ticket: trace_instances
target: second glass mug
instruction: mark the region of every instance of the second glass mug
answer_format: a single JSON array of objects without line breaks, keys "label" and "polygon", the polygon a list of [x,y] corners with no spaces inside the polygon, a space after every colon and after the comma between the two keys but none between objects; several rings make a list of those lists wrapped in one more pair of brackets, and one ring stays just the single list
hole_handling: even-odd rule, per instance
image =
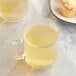
[{"label": "second glass mug", "polygon": [[0,0],[0,16],[6,21],[10,22],[14,22],[19,21],[25,17],[28,12],[29,8],[28,2],[30,1],[28,0]]},{"label": "second glass mug", "polygon": [[[43,18],[40,20],[34,20],[28,23],[30,24],[26,25],[29,26],[24,30],[23,34],[23,38],[18,39],[18,40],[13,42],[14,44],[16,53],[14,54],[16,54],[15,57],[17,60],[24,59],[28,65],[29,64],[34,70],[39,70],[45,68],[50,65],[53,64],[54,60],[55,61],[57,57],[57,48],[56,47],[58,43],[57,44],[60,33],[60,30],[56,23],[51,20]],[[39,25],[43,27],[41,28],[45,27],[48,28],[49,27],[53,29],[56,33],[57,37],[53,42],[48,44],[49,43],[47,43],[43,45],[38,46],[40,45],[37,45],[33,44],[29,41],[28,41],[26,37],[27,37],[27,35],[30,30],[31,29],[35,27],[38,27],[34,29],[36,29],[36,32]],[[21,43],[25,44],[23,46],[24,50],[22,51],[24,51],[22,55],[20,55],[22,56],[18,55],[18,45],[21,44]],[[46,37],[46,39],[47,39],[46,35],[48,36],[50,33],[48,35],[47,34],[43,35],[43,37],[44,35],[43,40],[46,41],[44,37]],[[50,37],[50,42],[52,40]],[[35,36],[40,37],[38,35]],[[36,33],[35,30],[34,32]],[[52,36],[54,36],[53,34]],[[48,26],[45,26],[46,25]]]}]

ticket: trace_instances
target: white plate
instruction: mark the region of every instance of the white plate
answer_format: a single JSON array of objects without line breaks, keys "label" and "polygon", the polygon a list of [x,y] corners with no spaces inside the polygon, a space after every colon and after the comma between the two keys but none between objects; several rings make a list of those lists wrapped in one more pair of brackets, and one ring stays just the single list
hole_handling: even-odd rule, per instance
[{"label": "white plate", "polygon": [[71,18],[67,18],[59,14],[59,11],[58,13],[57,8],[61,7],[60,6],[59,0],[50,0],[50,6],[52,11],[55,16],[62,20],[67,22],[74,23],[76,24],[76,17]]}]

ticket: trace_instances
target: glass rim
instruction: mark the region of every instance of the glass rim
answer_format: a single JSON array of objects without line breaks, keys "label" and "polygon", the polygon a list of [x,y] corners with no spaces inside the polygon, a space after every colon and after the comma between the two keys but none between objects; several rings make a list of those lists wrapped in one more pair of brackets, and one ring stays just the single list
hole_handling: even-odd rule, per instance
[{"label": "glass rim", "polygon": [[[57,30],[59,34],[58,34],[58,38],[53,43],[51,43],[45,46],[38,46],[38,45],[33,44],[27,40],[26,35],[30,29],[32,28],[32,27],[40,25],[38,23],[30,27],[30,28],[28,28],[28,30],[26,31],[26,34],[23,34],[23,39],[25,44],[26,44],[26,43],[34,47],[46,48],[45,47],[48,47],[54,45],[58,40],[60,38],[60,32],[61,32],[57,22],[47,18],[42,18],[44,22],[46,21],[47,22],[49,21],[50,24],[48,24],[49,26],[52,28],[52,26],[50,26],[51,24],[54,23],[57,28]],[[43,26],[46,25],[47,23],[44,24]],[[55,29],[53,28],[56,31]],[[53,22],[51,23],[51,22]],[[25,38],[25,40],[24,39]],[[42,22],[42,21],[41,21]],[[41,24],[40,24],[41,25]]]}]

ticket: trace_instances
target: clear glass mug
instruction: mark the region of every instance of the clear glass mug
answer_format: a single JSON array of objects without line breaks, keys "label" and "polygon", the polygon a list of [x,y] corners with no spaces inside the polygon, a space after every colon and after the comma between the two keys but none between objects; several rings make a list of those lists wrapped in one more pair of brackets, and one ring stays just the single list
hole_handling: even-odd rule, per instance
[{"label": "clear glass mug", "polygon": [[[58,42],[57,44],[59,38],[60,32],[60,30],[58,26],[56,25],[58,24],[53,21],[48,19],[43,18],[41,19],[34,19],[34,20],[29,22],[29,23],[25,29],[23,33],[23,37],[19,39],[16,39],[18,40],[13,42],[14,44],[16,53],[14,54],[16,54],[15,57],[17,60],[23,59],[27,62],[26,63],[30,65],[33,69],[38,70],[45,68],[50,65],[56,60],[57,56],[57,46]],[[42,45],[39,46],[39,45],[31,43],[31,41],[29,41],[27,37],[28,33],[30,30],[31,29],[35,27],[39,27],[37,26],[42,25],[40,26],[45,27],[45,25],[47,25],[46,28],[45,29],[48,27],[52,28],[55,32],[57,36],[58,37],[54,40],[53,39],[54,37],[47,39],[50,41],[45,40],[49,37],[47,37],[51,32],[47,35],[48,34],[46,34],[40,37],[42,37],[44,41],[42,44]],[[24,51],[22,55],[18,55],[19,49],[18,51],[19,45],[20,44],[24,44],[22,45],[24,49],[22,50]],[[41,35],[36,34],[36,36],[34,34],[33,37],[36,37],[36,38],[40,36]],[[46,43],[49,42],[52,40],[54,41],[52,43]],[[55,36],[56,38],[56,36],[52,34],[52,36]],[[44,45],[43,43],[46,41],[46,42]],[[31,35],[29,38],[31,38],[32,34]],[[22,52],[21,49],[20,52]],[[35,30],[34,32],[36,33]],[[34,28],[36,29],[38,28]],[[41,43],[40,41],[39,43]],[[45,37],[47,38],[44,38]]]},{"label": "clear glass mug", "polygon": [[22,20],[24,17],[25,19],[25,17],[27,14],[29,10],[29,0],[0,0],[0,16],[6,21],[10,22],[14,22]]}]

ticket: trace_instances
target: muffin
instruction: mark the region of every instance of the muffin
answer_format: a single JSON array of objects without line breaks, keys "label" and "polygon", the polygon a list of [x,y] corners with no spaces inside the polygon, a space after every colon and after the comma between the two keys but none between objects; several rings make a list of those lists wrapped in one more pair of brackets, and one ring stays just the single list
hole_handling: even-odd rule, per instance
[{"label": "muffin", "polygon": [[75,1],[76,2],[76,0],[70,1],[72,0],[60,0],[60,2],[62,5],[63,6],[59,8],[59,13],[63,16],[68,18],[75,17],[76,13],[76,10],[75,5],[72,5],[76,3],[73,3]]},{"label": "muffin", "polygon": [[74,8],[76,8],[76,0],[70,0],[69,4]]},{"label": "muffin", "polygon": [[69,3],[69,0],[60,0],[61,4],[68,3]]},{"label": "muffin", "polygon": [[61,4],[64,4],[62,5],[67,4],[73,8],[76,8],[76,0],[60,0]]},{"label": "muffin", "polygon": [[63,16],[68,18],[75,17],[76,13],[76,10],[74,9],[61,8],[59,8],[59,13]]}]

